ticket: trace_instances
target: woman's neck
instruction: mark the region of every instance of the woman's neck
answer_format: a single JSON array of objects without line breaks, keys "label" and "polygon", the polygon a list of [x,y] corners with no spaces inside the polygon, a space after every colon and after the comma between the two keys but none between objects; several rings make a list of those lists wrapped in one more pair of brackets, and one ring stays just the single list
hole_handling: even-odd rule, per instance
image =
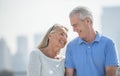
[{"label": "woman's neck", "polygon": [[48,46],[48,47],[41,49],[43,53],[47,56],[51,58],[56,58],[60,49]]}]

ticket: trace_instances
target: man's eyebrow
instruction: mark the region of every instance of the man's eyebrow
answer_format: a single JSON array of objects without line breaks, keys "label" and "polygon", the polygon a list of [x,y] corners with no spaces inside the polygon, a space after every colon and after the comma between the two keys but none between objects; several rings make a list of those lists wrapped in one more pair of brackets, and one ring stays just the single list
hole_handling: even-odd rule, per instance
[{"label": "man's eyebrow", "polygon": [[76,26],[78,24],[72,24],[72,26]]}]

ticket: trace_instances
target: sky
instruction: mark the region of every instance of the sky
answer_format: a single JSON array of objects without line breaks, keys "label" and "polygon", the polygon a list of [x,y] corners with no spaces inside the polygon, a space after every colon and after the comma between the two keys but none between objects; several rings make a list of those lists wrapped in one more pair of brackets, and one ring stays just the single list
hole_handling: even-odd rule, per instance
[{"label": "sky", "polygon": [[29,47],[32,48],[33,44],[33,35],[37,33],[45,33],[49,27],[56,23],[59,23],[69,28],[69,33],[68,35],[70,41],[76,34],[72,32],[72,27],[70,26],[69,17],[69,12],[75,7],[81,5],[89,7],[93,13],[94,19],[94,26],[96,30],[101,31],[100,26],[101,28],[100,19],[102,12],[102,7],[107,6],[120,6],[120,0],[0,0],[0,38],[4,38],[6,40],[7,44],[10,48],[12,53],[15,53],[16,47],[16,37],[22,35],[24,35],[28,37],[29,39]]}]

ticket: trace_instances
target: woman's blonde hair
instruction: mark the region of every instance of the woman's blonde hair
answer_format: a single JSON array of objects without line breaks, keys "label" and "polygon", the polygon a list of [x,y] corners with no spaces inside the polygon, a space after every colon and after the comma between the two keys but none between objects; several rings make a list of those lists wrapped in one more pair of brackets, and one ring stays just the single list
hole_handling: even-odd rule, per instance
[{"label": "woman's blonde hair", "polygon": [[49,28],[47,32],[43,38],[43,39],[39,45],[38,46],[39,50],[40,49],[47,47],[49,43],[49,40],[48,35],[51,33],[55,32],[56,29],[62,27],[60,28],[64,28],[67,32],[69,30],[65,27],[59,24],[54,24],[53,26]]}]

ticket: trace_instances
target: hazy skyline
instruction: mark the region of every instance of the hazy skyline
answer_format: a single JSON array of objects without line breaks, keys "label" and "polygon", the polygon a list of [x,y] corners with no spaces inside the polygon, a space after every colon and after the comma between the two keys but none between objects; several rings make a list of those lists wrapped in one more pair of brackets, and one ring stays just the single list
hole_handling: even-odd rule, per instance
[{"label": "hazy skyline", "polygon": [[4,38],[6,41],[8,45],[12,51],[13,52],[15,52],[16,48],[16,37],[20,35],[24,35],[28,37],[29,39],[29,46],[32,47],[33,43],[33,35],[37,33],[43,33],[51,26],[55,23],[59,23],[64,25],[70,29],[69,32],[70,33],[72,33],[71,36],[69,35],[70,38],[72,38],[73,34],[72,30],[70,25],[68,16],[70,11],[75,7],[79,5],[83,5],[88,7],[92,10],[94,18],[94,24],[96,29],[100,31],[101,31],[100,27],[101,27],[100,19],[102,11],[102,7],[107,6],[120,6],[120,1],[118,0],[98,0],[96,3],[96,0],[85,0],[87,1],[81,0],[45,0],[0,0],[0,38]]}]

